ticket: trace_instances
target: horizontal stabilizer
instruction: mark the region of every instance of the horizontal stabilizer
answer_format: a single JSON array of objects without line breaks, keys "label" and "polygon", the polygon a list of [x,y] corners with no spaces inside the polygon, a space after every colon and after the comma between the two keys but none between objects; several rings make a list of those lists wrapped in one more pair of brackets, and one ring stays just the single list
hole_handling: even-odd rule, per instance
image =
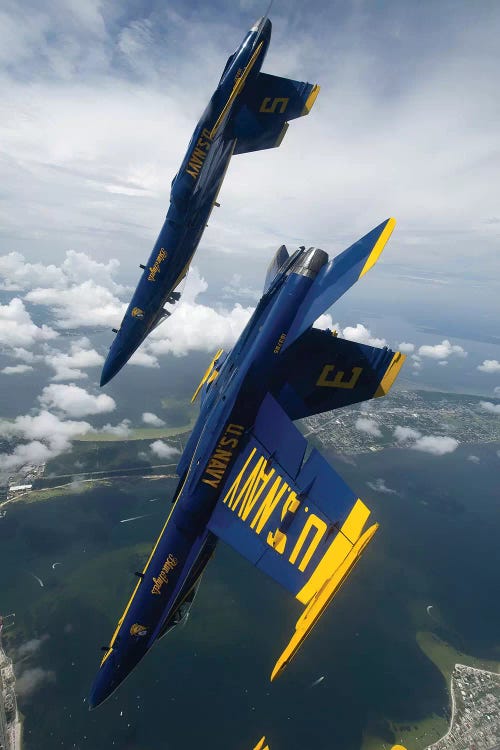
[{"label": "horizontal stabilizer", "polygon": [[359,402],[386,395],[393,384],[405,360],[405,355],[388,349],[369,346],[339,338],[330,332],[312,328],[300,336],[280,357],[271,391],[278,402],[290,418],[294,420],[321,413]]},{"label": "horizontal stabilizer", "polygon": [[321,268],[308,293],[303,300],[289,329],[282,353],[327,310],[376,263],[395,226],[395,219],[391,218],[385,221]]},{"label": "horizontal stabilizer", "polygon": [[267,149],[279,146],[286,132],[289,121],[308,114],[314,103],[319,92],[319,86],[263,73],[259,73],[254,81],[248,84],[243,91],[239,105],[232,119],[232,137],[237,138],[235,154]]},{"label": "horizontal stabilizer", "polygon": [[[314,449],[304,461],[307,442],[269,393],[262,404],[247,442],[225,482],[208,525],[210,531],[231,545],[258,568],[269,575],[289,591],[304,605],[311,603],[306,629],[301,628],[302,640],[325,609],[327,604],[350,569],[353,550],[357,550],[370,512],[320,454]],[[376,529],[376,525],[369,530],[371,536]]]}]

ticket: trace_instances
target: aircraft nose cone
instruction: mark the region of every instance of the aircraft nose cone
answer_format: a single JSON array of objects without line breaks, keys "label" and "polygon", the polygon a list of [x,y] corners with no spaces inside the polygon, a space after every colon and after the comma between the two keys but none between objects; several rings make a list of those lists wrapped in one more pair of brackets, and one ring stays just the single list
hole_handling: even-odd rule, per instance
[{"label": "aircraft nose cone", "polygon": [[122,366],[117,363],[115,355],[110,351],[102,369],[100,381],[100,387],[102,387],[108,383],[111,380],[121,367]]},{"label": "aircraft nose cone", "polygon": [[115,667],[113,654],[111,654],[101,667],[92,685],[88,700],[89,710],[93,710],[105,701],[111,695],[121,682],[122,680],[117,673]]}]

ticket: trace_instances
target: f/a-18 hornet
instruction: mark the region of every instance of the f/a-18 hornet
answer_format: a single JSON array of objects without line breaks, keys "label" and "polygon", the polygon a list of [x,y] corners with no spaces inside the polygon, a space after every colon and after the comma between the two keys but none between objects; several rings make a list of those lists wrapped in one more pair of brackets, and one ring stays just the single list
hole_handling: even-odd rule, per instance
[{"label": "f/a-18 hornet", "polygon": [[307,442],[292,421],[386,394],[392,385],[405,359],[404,354],[344,340],[328,330],[314,329],[314,321],[375,264],[396,223],[390,218],[331,261],[322,249],[301,247],[292,255],[281,245],[270,265],[265,282],[264,293],[239,340],[227,355],[218,350],[194,395],[201,393],[201,410],[177,469],[180,479],[173,498],[173,507],[148,559],[105,652],[91,692],[90,705],[94,708],[110,695],[151,648],[163,636],[186,616],[205,568],[220,538],[291,592],[305,607],[291,639],[272,670],[271,681],[287,665],[338,589],[378,527],[376,523],[364,530],[370,511],[315,449],[305,458]]},{"label": "f/a-18 hornet", "polygon": [[100,385],[105,385],[125,364],[151,331],[167,317],[180,297],[180,289],[218,196],[228,165],[233,155],[279,147],[288,127],[288,121],[308,114],[319,92],[319,86],[275,76],[260,72],[270,42],[271,21],[263,17],[252,27],[234,54],[229,57],[216,90],[195,129],[182,164],[172,183],[169,209],[163,226],[146,265],[141,265],[143,273],[120,326],[103,367]]}]

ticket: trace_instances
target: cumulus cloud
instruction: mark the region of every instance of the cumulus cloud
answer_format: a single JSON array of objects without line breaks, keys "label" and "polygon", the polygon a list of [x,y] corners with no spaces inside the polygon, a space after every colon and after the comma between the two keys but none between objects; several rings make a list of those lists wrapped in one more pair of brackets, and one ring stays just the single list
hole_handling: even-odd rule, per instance
[{"label": "cumulus cloud", "polygon": [[500,386],[498,386],[494,388],[494,395],[500,397]]},{"label": "cumulus cloud", "polygon": [[398,491],[392,489],[387,486],[383,478],[377,478],[372,482],[368,480],[367,484],[372,490],[384,494],[400,494],[396,492]]},{"label": "cumulus cloud", "polygon": [[83,370],[88,368],[100,366],[104,363],[104,358],[95,349],[91,348],[88,339],[84,338],[80,340],[71,343],[70,352],[66,353],[59,351],[54,351],[49,353],[44,356],[45,363],[56,371],[51,380],[56,381],[82,379],[89,377]]},{"label": "cumulus cloud", "polygon": [[126,308],[126,303],[122,303],[113,292],[92,280],[86,280],[67,289],[47,288],[40,288],[32,290],[25,295],[25,299],[32,304],[48,307],[56,320],[58,327],[65,329],[71,329],[83,327],[100,326],[113,327],[120,323]]},{"label": "cumulus cloud", "polygon": [[429,345],[424,345],[419,347],[418,352],[419,356],[440,360],[444,360],[453,355],[461,357],[467,356],[467,352],[459,345],[452,345],[449,340],[445,339],[439,344],[433,346]]},{"label": "cumulus cloud", "polygon": [[49,634],[44,634],[39,638],[31,639],[20,645],[17,651],[17,658],[23,658],[29,656],[31,656],[38,651],[44,642],[49,639]]},{"label": "cumulus cloud", "polygon": [[420,432],[410,427],[398,426],[394,429],[394,436],[397,441],[403,447],[407,447],[412,449],[437,455],[442,455],[453,452],[458,446],[459,442],[453,437],[432,435],[425,436]]},{"label": "cumulus cloud", "polygon": [[486,401],[480,401],[480,406],[483,411],[496,415],[500,415],[500,403],[496,404],[492,402]]},{"label": "cumulus cloud", "polygon": [[342,332],[343,337],[351,341],[376,347],[382,347],[387,345],[387,341],[382,338],[377,338],[372,336],[370,330],[360,323],[353,327],[348,325]]},{"label": "cumulus cloud", "polygon": [[206,282],[200,275],[197,269],[193,268],[189,275],[183,295],[171,324],[169,319],[153,331],[146,343],[146,351],[154,356],[171,353],[177,356],[182,356],[193,350],[213,351],[220,347],[228,349],[234,344],[253,312],[253,307],[245,308],[238,303],[230,310],[222,308],[217,310],[197,302],[197,297],[208,288]]},{"label": "cumulus cloud", "polygon": [[180,452],[177,448],[168,444],[161,440],[157,440],[150,444],[151,451],[160,458],[165,458],[167,459],[179,454]]},{"label": "cumulus cloud", "polygon": [[116,408],[116,401],[106,394],[92,395],[82,388],[73,384],[68,385],[62,384],[53,384],[44,388],[39,400],[43,407],[56,409],[65,413],[73,417],[80,417],[111,412]]},{"label": "cumulus cloud", "polygon": [[394,430],[394,437],[398,442],[402,443],[415,440],[421,437],[421,433],[417,430],[410,427],[401,426],[397,426]]},{"label": "cumulus cloud", "polygon": [[364,417],[358,417],[355,423],[356,429],[374,437],[381,437],[382,434],[376,422],[370,418]]},{"label": "cumulus cloud", "polygon": [[50,264],[34,263],[29,262],[21,253],[13,252],[0,257],[0,289],[11,291],[28,291],[34,288],[52,288],[60,290],[67,289],[79,284],[83,278],[91,278],[99,281],[100,285],[119,293],[123,291],[124,287],[117,283],[114,278],[119,268],[120,264],[117,259],[112,259],[105,263],[98,262],[86,253],[70,250],[65,253],[65,260],[58,266]]},{"label": "cumulus cloud", "polygon": [[23,347],[31,348],[34,343],[53,339],[57,337],[58,333],[46,325],[38,326],[33,322],[30,315],[21,299],[15,297],[6,305],[0,305],[0,347],[6,348]]},{"label": "cumulus cloud", "polygon": [[0,420],[0,436],[9,439],[21,439],[29,442],[16,445],[12,453],[0,453],[0,470],[9,471],[28,464],[38,464],[43,463],[58,455],[71,449],[71,443],[74,438],[95,430],[88,422],[67,420],[58,417],[46,410],[42,410],[37,416],[29,415],[19,416],[13,421]]},{"label": "cumulus cloud", "polygon": [[415,371],[416,370],[420,370],[422,367],[421,357],[420,356],[416,354],[411,354],[412,365]]},{"label": "cumulus cloud", "polygon": [[159,368],[159,363],[157,357],[143,349],[137,349],[127,363],[130,365],[133,365],[146,367],[151,368]]},{"label": "cumulus cloud", "polygon": [[55,673],[50,670],[46,670],[40,667],[35,667],[25,670],[16,680],[16,692],[20,697],[25,698],[29,697],[41,687],[44,683],[51,682],[51,683],[55,682]]},{"label": "cumulus cloud", "polygon": [[419,437],[411,447],[412,449],[428,453],[439,456],[447,454],[455,451],[459,444],[458,440],[451,437],[445,436],[430,435]]},{"label": "cumulus cloud", "polygon": [[480,463],[480,458],[477,456],[472,454],[467,457],[467,460],[471,462],[471,463],[478,464]]},{"label": "cumulus cloud", "polygon": [[33,370],[32,366],[24,364],[19,364],[17,365],[4,367],[0,372],[7,375],[20,374],[24,374],[28,372]]},{"label": "cumulus cloud", "polygon": [[116,436],[121,438],[125,438],[129,437],[132,431],[131,428],[131,423],[129,419],[125,419],[116,425],[106,424],[102,428],[99,432]]},{"label": "cumulus cloud", "polygon": [[146,412],[142,414],[142,419],[143,423],[156,427],[161,427],[165,425],[165,422],[154,413]]},{"label": "cumulus cloud", "polygon": [[500,373],[500,361],[493,359],[489,360],[484,360],[482,364],[477,367],[478,370],[489,374]]},{"label": "cumulus cloud", "polygon": [[402,352],[402,353],[409,354],[413,353],[415,349],[415,345],[412,343],[405,342],[401,342],[398,346],[398,350]]}]

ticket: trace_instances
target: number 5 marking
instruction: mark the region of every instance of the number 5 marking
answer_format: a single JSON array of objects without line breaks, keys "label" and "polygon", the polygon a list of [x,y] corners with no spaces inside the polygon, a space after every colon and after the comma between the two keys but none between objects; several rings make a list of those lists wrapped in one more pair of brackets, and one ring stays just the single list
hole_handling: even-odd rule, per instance
[{"label": "number 5 marking", "polygon": [[263,99],[259,112],[264,113],[275,113],[279,105],[280,108],[279,111],[280,114],[284,113],[287,107],[289,100],[289,98],[280,97],[272,99],[269,96]]}]

